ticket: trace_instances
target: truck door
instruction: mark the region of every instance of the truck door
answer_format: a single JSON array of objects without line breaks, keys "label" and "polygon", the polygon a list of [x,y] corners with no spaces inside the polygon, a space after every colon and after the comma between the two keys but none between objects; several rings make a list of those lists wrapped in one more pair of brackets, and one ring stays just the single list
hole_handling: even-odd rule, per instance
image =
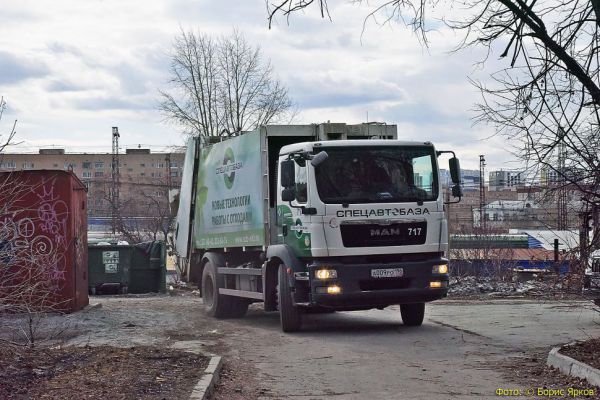
[{"label": "truck door", "polygon": [[321,253],[327,249],[324,238],[322,215],[316,215],[314,196],[311,180],[315,178],[311,173],[312,168],[306,160],[297,160],[295,164],[295,184],[294,189],[296,198],[290,202],[281,201],[281,189],[278,194],[277,218],[278,230],[278,242],[289,246],[294,252],[297,257],[327,256]]}]

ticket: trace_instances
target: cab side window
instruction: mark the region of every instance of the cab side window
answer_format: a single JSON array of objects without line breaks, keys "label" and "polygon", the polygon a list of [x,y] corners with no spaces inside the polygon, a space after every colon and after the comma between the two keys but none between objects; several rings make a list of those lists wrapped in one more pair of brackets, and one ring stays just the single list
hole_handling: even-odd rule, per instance
[{"label": "cab side window", "polygon": [[295,178],[296,184],[295,188],[296,194],[296,199],[298,203],[306,203],[308,198],[307,191],[307,169],[306,165],[300,165],[296,164],[295,173]]}]

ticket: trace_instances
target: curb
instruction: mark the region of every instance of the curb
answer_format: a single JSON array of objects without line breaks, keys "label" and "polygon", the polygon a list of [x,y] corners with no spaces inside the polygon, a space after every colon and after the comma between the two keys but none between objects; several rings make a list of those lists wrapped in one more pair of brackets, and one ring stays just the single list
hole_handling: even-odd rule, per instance
[{"label": "curb", "polygon": [[581,362],[567,356],[559,353],[560,347],[554,347],[550,352],[547,359],[547,365],[556,368],[565,374],[587,380],[592,385],[600,387],[600,370],[592,367],[587,364]]},{"label": "curb", "polygon": [[193,389],[189,399],[192,400],[205,400],[212,394],[215,384],[219,381],[219,376],[222,366],[222,357],[218,356],[212,356],[201,378]]}]

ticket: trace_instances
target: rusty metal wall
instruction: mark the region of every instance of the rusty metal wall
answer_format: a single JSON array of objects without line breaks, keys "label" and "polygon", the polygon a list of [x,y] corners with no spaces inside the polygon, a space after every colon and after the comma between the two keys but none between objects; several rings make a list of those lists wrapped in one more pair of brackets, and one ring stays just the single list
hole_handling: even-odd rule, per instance
[{"label": "rusty metal wall", "polygon": [[72,172],[51,170],[34,170],[0,174],[0,295],[14,305],[16,311],[27,310],[74,312],[88,305],[87,277],[87,196],[85,187]]}]

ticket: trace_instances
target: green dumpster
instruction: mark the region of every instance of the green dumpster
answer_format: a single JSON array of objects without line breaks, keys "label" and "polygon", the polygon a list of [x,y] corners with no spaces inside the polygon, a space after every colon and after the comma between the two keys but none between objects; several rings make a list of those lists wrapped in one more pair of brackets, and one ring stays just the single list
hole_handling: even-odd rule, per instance
[{"label": "green dumpster", "polygon": [[133,248],[129,246],[103,245],[88,246],[88,285],[89,293],[93,295],[101,293],[127,293],[129,284]]},{"label": "green dumpster", "polygon": [[96,245],[88,247],[89,289],[90,294],[109,293],[137,293],[166,292],[166,245],[162,242],[155,241],[131,245]]},{"label": "green dumpster", "polygon": [[151,242],[141,243],[133,246],[130,275],[129,293],[135,293],[166,292],[166,247],[163,242],[155,241]]}]

